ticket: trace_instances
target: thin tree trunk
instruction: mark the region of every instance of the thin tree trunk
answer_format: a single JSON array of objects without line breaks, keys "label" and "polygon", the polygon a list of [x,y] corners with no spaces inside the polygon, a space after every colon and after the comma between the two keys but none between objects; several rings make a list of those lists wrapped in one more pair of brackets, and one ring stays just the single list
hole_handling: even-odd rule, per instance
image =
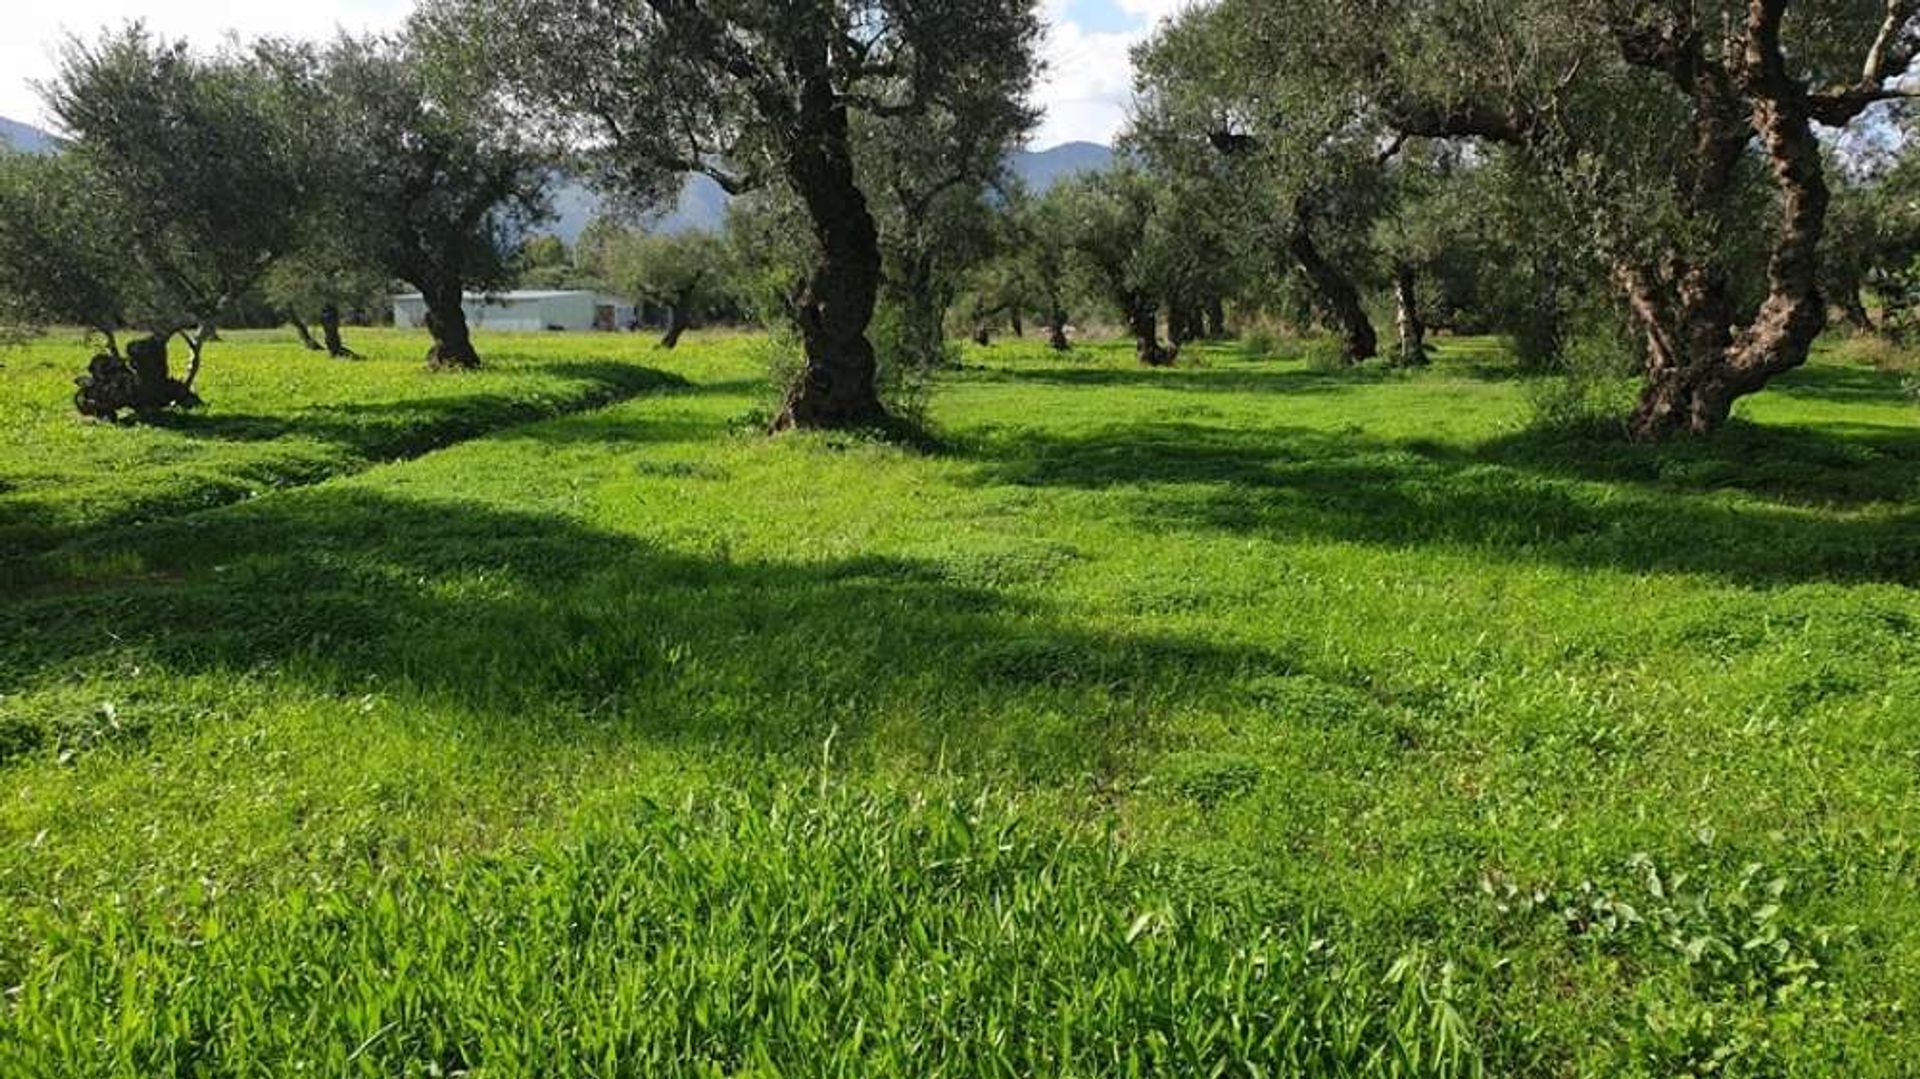
[{"label": "thin tree trunk", "polygon": [[1153,301],[1135,296],[1126,306],[1127,323],[1136,343],[1136,357],[1141,364],[1152,367],[1162,367],[1171,365],[1176,361],[1178,349],[1165,347],[1159,342],[1158,325],[1158,307]]},{"label": "thin tree trunk", "polygon": [[1013,335],[1017,338],[1024,338],[1024,322],[1020,303],[1016,301],[1009,309],[1009,316]]},{"label": "thin tree trunk", "polygon": [[1425,342],[1426,328],[1419,307],[1417,278],[1413,267],[1406,263],[1396,263],[1395,270],[1396,327],[1399,347],[1398,362],[1404,366],[1424,366],[1428,360]]},{"label": "thin tree trunk", "polygon": [[320,312],[320,320],[326,350],[330,357],[340,359],[358,359],[358,354],[344,344],[341,329],[341,315],[337,305],[330,303],[323,305]]},{"label": "thin tree trunk", "polygon": [[1050,305],[1048,316],[1049,347],[1055,351],[1065,352],[1070,350],[1071,344],[1066,332],[1067,319],[1065,311],[1057,305]]},{"label": "thin tree trunk", "polygon": [[667,330],[659,343],[659,347],[666,350],[675,349],[688,325],[684,303],[675,303],[669,309]]},{"label": "thin tree trunk", "polygon": [[1378,339],[1354,285],[1340,270],[1325,259],[1312,238],[1307,212],[1303,206],[1297,213],[1297,218],[1288,240],[1289,252],[1308,279],[1325,310],[1335,321],[1345,343],[1345,354],[1348,363],[1358,363],[1378,355]]},{"label": "thin tree trunk", "polygon": [[1205,317],[1205,335],[1208,339],[1218,341],[1228,339],[1224,302],[1222,298],[1216,296],[1210,298],[1206,306]]},{"label": "thin tree trunk", "polygon": [[479,368],[481,361],[472,344],[463,304],[463,291],[458,287],[448,288],[443,286],[430,291],[422,289],[426,302],[426,326],[433,341],[427,355],[428,367],[434,370],[469,370]]},{"label": "thin tree trunk", "polygon": [[201,370],[204,348],[206,343],[217,338],[217,332],[211,321],[202,322],[197,332],[190,333],[183,330],[180,335],[188,346],[189,352],[189,362],[187,372],[181,384],[190,391],[194,385]]},{"label": "thin tree trunk", "polygon": [[323,351],[323,346],[315,339],[306,323],[296,314],[290,313],[288,317],[290,322],[303,346],[310,351]]}]

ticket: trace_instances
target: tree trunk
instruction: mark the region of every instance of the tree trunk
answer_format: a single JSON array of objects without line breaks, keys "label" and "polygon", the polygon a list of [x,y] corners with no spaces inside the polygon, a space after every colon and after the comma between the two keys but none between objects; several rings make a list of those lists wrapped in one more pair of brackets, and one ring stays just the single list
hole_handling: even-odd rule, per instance
[{"label": "tree trunk", "polygon": [[1205,312],[1205,336],[1210,340],[1219,341],[1228,339],[1224,301],[1218,296],[1209,299]]},{"label": "tree trunk", "polygon": [[1395,267],[1396,326],[1399,348],[1398,362],[1404,366],[1424,366],[1428,360],[1425,342],[1426,328],[1419,307],[1417,277],[1412,265],[1398,262]]},{"label": "tree trunk", "polygon": [[[197,332],[181,331],[180,335],[188,346],[189,352],[189,362],[187,371],[182,383],[189,391],[193,387],[201,370],[204,348],[209,341],[217,339],[217,331],[211,321],[201,322]],[[162,351],[164,363],[164,340]]]},{"label": "tree trunk", "polygon": [[313,336],[307,324],[296,314],[289,313],[289,321],[295,331],[297,336],[306,349],[310,351],[323,351],[323,346]]},{"label": "tree trunk", "polygon": [[1141,364],[1152,367],[1170,366],[1176,361],[1178,349],[1161,346],[1158,333],[1158,307],[1154,302],[1143,298],[1135,297],[1126,306],[1126,315],[1129,328],[1136,341],[1136,357]]},{"label": "tree trunk", "polygon": [[818,68],[807,75],[799,104],[799,129],[784,148],[784,171],[806,209],[819,254],[794,309],[804,348],[805,362],[772,426],[774,430],[847,428],[883,424],[889,417],[878,395],[878,361],[866,334],[875,307],[882,268],[877,229],[853,166],[846,109],[830,78],[823,49]]},{"label": "tree trunk", "polygon": [[320,318],[326,350],[331,358],[357,359],[359,355],[345,345],[341,331],[341,317],[339,309],[336,304],[328,303],[321,307]]},{"label": "tree trunk", "polygon": [[1061,308],[1054,306],[1049,311],[1048,320],[1049,347],[1055,351],[1065,352],[1070,350],[1071,344],[1066,332],[1066,314]]},{"label": "tree trunk", "polygon": [[1313,239],[1308,223],[1307,211],[1302,207],[1288,240],[1289,252],[1308,279],[1325,310],[1337,324],[1344,341],[1346,358],[1349,363],[1358,363],[1378,355],[1377,336],[1361,302],[1358,291],[1344,274],[1324,258]]},{"label": "tree trunk", "polygon": [[1734,201],[1731,163],[1752,133],[1758,135],[1778,197],[1779,221],[1768,263],[1768,294],[1747,325],[1735,328],[1725,269],[1717,265],[1679,267],[1660,274],[1632,266],[1616,275],[1626,287],[1632,311],[1646,333],[1649,364],[1641,398],[1629,422],[1629,434],[1642,441],[1713,432],[1729,418],[1735,400],[1762,389],[1773,377],[1804,364],[1828,314],[1820,292],[1818,251],[1830,199],[1806,86],[1791,74],[1778,37],[1785,10],[1783,3],[1755,0],[1749,5],[1737,85],[1751,104],[1745,122],[1722,120],[1731,91],[1701,80],[1697,146],[1725,146],[1724,156],[1703,154],[1695,212],[1724,214]]},{"label": "tree trunk", "polygon": [[1014,302],[1009,309],[1009,316],[1013,335],[1017,338],[1024,338],[1024,322],[1020,302]]},{"label": "tree trunk", "polygon": [[457,287],[451,288],[442,287],[432,290],[422,289],[426,302],[426,326],[433,341],[426,357],[429,368],[435,370],[470,370],[479,368],[481,361],[472,344],[463,305],[463,290]]},{"label": "tree trunk", "polygon": [[986,317],[977,317],[971,337],[975,344],[981,347],[986,347],[990,345],[992,332],[990,323]]},{"label": "tree trunk", "polygon": [[1192,339],[1190,332],[1192,321],[1190,308],[1182,302],[1176,301],[1168,305],[1167,326],[1169,343],[1176,352]]},{"label": "tree trunk", "polygon": [[666,350],[675,349],[688,325],[684,303],[675,303],[669,309],[667,331],[659,343],[659,347]]},{"label": "tree trunk", "polygon": [[95,356],[89,365],[88,373],[76,380],[75,406],[84,415],[109,420],[117,419],[121,411],[130,411],[139,416],[149,416],[169,407],[191,408],[203,403],[187,385],[171,376],[168,357],[168,343],[172,333],[161,333],[129,342],[124,360],[115,351]]}]

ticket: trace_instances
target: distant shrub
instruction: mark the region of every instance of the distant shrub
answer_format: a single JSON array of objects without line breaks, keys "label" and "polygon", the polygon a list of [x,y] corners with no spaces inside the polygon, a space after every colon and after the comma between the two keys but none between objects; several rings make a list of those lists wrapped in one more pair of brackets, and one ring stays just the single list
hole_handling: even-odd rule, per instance
[{"label": "distant shrub", "polygon": [[1348,369],[1351,365],[1347,357],[1344,343],[1332,336],[1316,336],[1304,339],[1299,343],[1298,354],[1310,370],[1318,372],[1335,372]]},{"label": "distant shrub", "polygon": [[1633,402],[1631,379],[1641,363],[1631,346],[1615,333],[1589,333],[1571,341],[1560,353],[1557,376],[1531,384],[1528,391],[1532,428],[1570,433],[1617,434]]}]

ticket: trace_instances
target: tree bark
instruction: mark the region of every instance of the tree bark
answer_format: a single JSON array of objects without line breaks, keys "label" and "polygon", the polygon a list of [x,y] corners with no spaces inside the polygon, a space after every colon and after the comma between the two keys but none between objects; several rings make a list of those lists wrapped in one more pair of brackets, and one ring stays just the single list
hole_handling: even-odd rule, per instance
[{"label": "tree bark", "polygon": [[1057,307],[1049,311],[1048,324],[1049,347],[1056,352],[1068,352],[1071,348],[1071,343],[1066,332],[1067,319],[1064,311]]},{"label": "tree bark", "polygon": [[322,305],[320,313],[320,321],[326,350],[331,358],[358,359],[358,354],[344,344],[341,329],[341,316],[338,306],[332,303]]},{"label": "tree bark", "polygon": [[1158,307],[1156,302],[1135,295],[1126,305],[1126,316],[1129,328],[1136,341],[1136,357],[1141,364],[1152,367],[1171,366],[1177,359],[1178,347],[1169,348],[1160,344],[1158,329]]},{"label": "tree bark", "polygon": [[[1779,38],[1785,0],[1750,0],[1738,66],[1731,73],[1710,68],[1696,79],[1696,143],[1701,164],[1695,186],[1697,213],[1724,214],[1733,201],[1731,159],[1752,133],[1758,135],[1778,198],[1779,221],[1768,263],[1768,292],[1754,317],[1736,328],[1725,270],[1717,265],[1680,266],[1659,272],[1632,266],[1617,274],[1625,286],[1634,315],[1647,335],[1648,367],[1641,398],[1629,422],[1629,434],[1642,441],[1711,433],[1726,422],[1737,399],[1762,389],[1773,377],[1804,364],[1828,314],[1819,287],[1818,252],[1830,200],[1819,143],[1812,129],[1813,102],[1804,83],[1791,74]],[[1746,118],[1725,119],[1737,101],[1736,89],[1750,109]]]},{"label": "tree bark", "polygon": [[1185,303],[1176,301],[1168,305],[1167,326],[1169,344],[1176,351],[1183,347],[1193,336],[1191,332],[1193,319],[1191,310]]},{"label": "tree bark", "polygon": [[473,347],[463,305],[463,290],[457,286],[450,288],[442,286],[432,290],[422,289],[426,302],[426,326],[433,341],[426,357],[429,368],[435,370],[473,370],[481,365],[480,357]]},{"label": "tree bark", "polygon": [[1220,341],[1229,338],[1223,298],[1216,296],[1210,298],[1207,304],[1205,314],[1205,335],[1209,340]]},{"label": "tree bark", "polygon": [[1428,358],[1425,342],[1426,328],[1419,306],[1417,275],[1410,263],[1396,263],[1394,283],[1396,310],[1396,326],[1399,349],[1398,362],[1403,366],[1425,366]]},{"label": "tree bark", "polygon": [[1346,275],[1325,259],[1312,237],[1308,212],[1304,205],[1296,211],[1296,220],[1288,239],[1289,252],[1311,284],[1325,311],[1335,323],[1345,343],[1345,356],[1349,363],[1358,363],[1378,355],[1378,338],[1361,302],[1358,291]]},{"label": "tree bark", "polygon": [[804,364],[772,426],[774,430],[846,428],[884,424],[889,417],[878,395],[878,361],[866,333],[874,311],[883,266],[877,229],[853,165],[846,106],[834,87],[823,49],[816,70],[809,72],[802,85],[796,123],[783,148],[784,170],[805,208],[820,253],[794,308],[805,356]]},{"label": "tree bark", "polygon": [[186,383],[171,377],[167,345],[173,333],[159,333],[129,342],[124,360],[114,351],[97,355],[91,361],[86,375],[76,379],[75,406],[83,415],[114,421],[122,411],[131,411],[137,416],[149,416],[169,407],[193,408],[203,403]]},{"label": "tree bark", "polygon": [[289,313],[289,320],[303,346],[310,351],[323,351],[323,346],[313,336],[307,324],[296,314]]},{"label": "tree bark", "polygon": [[666,350],[674,350],[688,325],[684,303],[675,303],[669,307],[667,330],[659,343],[659,347]]}]

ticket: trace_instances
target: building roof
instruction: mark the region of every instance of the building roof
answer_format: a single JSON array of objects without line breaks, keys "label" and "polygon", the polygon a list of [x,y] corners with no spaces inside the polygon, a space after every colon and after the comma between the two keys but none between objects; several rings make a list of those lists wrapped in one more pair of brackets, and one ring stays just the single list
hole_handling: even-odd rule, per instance
[{"label": "building roof", "polygon": [[[534,301],[548,299],[581,297],[583,296],[619,300],[609,295],[586,289],[572,290],[515,290],[485,293],[468,291],[463,294],[464,300],[472,302],[495,302]],[[422,293],[410,292],[391,296],[392,300],[424,300]]]}]

